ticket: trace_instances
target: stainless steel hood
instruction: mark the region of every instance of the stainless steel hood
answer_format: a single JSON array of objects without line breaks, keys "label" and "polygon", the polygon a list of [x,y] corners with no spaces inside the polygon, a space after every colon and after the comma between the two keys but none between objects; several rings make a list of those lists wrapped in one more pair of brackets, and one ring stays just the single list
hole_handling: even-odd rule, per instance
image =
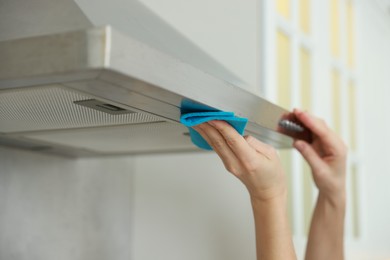
[{"label": "stainless steel hood", "polygon": [[[186,128],[179,123],[183,102],[190,101],[199,103],[209,107],[226,111],[234,111],[236,115],[249,118],[246,133],[253,135],[268,143],[280,148],[291,148],[292,138],[285,134],[292,134],[280,127],[280,120],[284,118],[290,119],[287,111],[257,96],[227,82],[186,62],[109,27],[97,27],[88,29],[6,40],[0,42],[0,144],[20,148],[75,157],[80,156],[112,155],[146,153],[200,151],[191,142]],[[305,138],[302,132],[299,137]]]}]

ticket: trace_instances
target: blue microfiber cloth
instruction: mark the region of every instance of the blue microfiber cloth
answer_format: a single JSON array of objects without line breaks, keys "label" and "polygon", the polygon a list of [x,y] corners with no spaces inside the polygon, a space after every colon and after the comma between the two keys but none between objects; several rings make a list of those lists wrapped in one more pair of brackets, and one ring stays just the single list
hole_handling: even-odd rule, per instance
[{"label": "blue microfiber cloth", "polygon": [[239,134],[243,135],[248,119],[244,118],[236,117],[233,112],[227,112],[214,110],[212,111],[206,111],[190,112],[182,113],[180,120],[180,122],[189,128],[191,139],[194,144],[200,148],[207,150],[212,150],[212,148],[202,136],[196,131],[192,127],[200,124],[206,122],[214,120],[221,120],[225,121],[235,128]]}]

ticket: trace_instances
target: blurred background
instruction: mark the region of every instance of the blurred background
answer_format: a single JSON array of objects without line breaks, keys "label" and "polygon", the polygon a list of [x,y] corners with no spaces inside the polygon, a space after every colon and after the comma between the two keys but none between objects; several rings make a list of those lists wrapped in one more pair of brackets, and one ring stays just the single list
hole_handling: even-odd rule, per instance
[{"label": "blurred background", "polygon": [[[67,9],[63,9],[62,0],[0,1],[0,30],[13,30],[1,27],[1,16],[9,15],[1,12],[2,6],[7,5],[30,14],[43,6],[52,8],[53,12],[49,14],[72,24],[72,29],[86,21],[94,25],[110,24],[126,33],[129,13],[134,12],[134,3],[141,10],[146,10],[165,22],[234,74],[237,85],[259,95],[287,109],[298,107],[305,109],[325,119],[331,127],[341,135],[349,147],[348,172],[348,201],[346,221],[346,259],[390,259],[390,178],[388,156],[390,124],[386,115],[390,108],[390,0],[277,0],[271,1],[249,0],[212,0],[182,1],[178,0],[98,1],[81,0],[67,1]],[[198,153],[125,156],[119,157],[72,159],[0,147],[0,259],[170,259],[208,259],[212,260],[255,259],[255,238],[251,207],[247,192],[239,181],[226,172],[218,157],[211,153]],[[308,168],[297,152],[283,149],[280,153],[289,179],[289,216],[299,259],[303,259],[309,224],[317,193]],[[67,12],[82,11],[85,16],[79,21],[67,19]],[[27,16],[14,16],[21,24],[28,23]]]}]

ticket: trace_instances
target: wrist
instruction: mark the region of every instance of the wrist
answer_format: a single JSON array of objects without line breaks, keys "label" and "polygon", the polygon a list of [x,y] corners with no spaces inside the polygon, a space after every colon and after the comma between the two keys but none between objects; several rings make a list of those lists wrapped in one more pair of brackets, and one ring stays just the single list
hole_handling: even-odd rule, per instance
[{"label": "wrist", "polygon": [[288,190],[284,189],[274,194],[272,194],[272,196],[268,194],[264,195],[265,194],[261,194],[261,196],[258,194],[255,195],[251,194],[250,195],[251,202],[253,206],[271,207],[274,206],[286,206],[287,204],[287,191]]},{"label": "wrist", "polygon": [[262,199],[256,198],[251,197],[251,202],[254,215],[261,220],[262,225],[280,225],[280,227],[288,225],[287,214],[287,196],[278,196],[276,197],[270,198],[266,200]]},{"label": "wrist", "polygon": [[283,198],[287,198],[287,187],[283,178],[282,180],[280,180],[278,184],[270,187],[253,187],[250,185],[246,185],[248,191],[251,199],[252,201],[256,201],[266,203],[272,203],[275,201],[281,200]]},{"label": "wrist", "polygon": [[336,181],[330,182],[333,185],[330,185],[318,186],[319,192],[319,198],[330,203],[331,205],[336,206],[345,206],[346,200],[346,181],[344,176],[343,178],[341,178]]},{"label": "wrist", "polygon": [[325,203],[330,205],[335,209],[345,209],[346,205],[346,191],[344,190],[340,190],[342,191],[335,192],[331,194],[322,192],[320,190],[318,199],[319,203]]}]

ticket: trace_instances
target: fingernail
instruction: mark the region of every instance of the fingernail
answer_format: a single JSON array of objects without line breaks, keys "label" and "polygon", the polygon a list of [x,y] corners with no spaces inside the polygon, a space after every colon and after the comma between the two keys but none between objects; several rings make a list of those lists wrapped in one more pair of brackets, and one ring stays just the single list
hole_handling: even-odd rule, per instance
[{"label": "fingernail", "polygon": [[300,113],[304,112],[302,110],[298,108],[294,108],[294,112],[299,114]]}]

